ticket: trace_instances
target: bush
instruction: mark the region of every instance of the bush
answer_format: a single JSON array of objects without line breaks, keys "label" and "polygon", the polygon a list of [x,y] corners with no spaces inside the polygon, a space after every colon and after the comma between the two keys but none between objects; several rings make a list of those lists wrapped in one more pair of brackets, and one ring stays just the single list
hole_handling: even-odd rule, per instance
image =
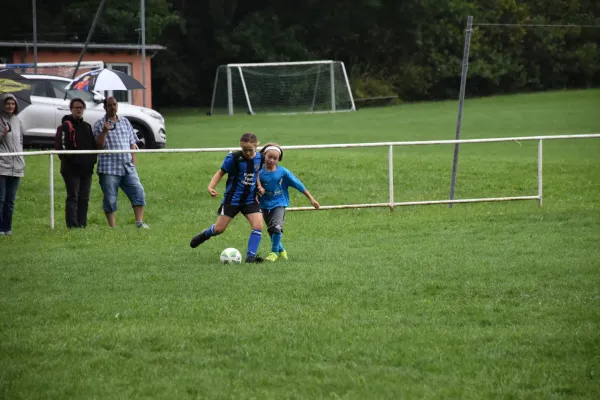
[{"label": "bush", "polygon": [[393,84],[386,80],[366,75],[362,75],[351,80],[351,85],[354,97],[359,98],[386,96],[396,95],[397,91],[393,85]]}]

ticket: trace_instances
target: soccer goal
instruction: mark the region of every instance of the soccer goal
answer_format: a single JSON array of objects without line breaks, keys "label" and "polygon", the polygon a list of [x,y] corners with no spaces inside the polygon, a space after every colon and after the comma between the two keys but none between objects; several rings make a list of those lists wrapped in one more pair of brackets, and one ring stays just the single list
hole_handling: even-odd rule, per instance
[{"label": "soccer goal", "polygon": [[[69,78],[73,78],[73,74],[77,66],[77,62],[43,62],[37,64],[37,74],[59,76]],[[21,64],[0,64],[0,69],[12,69],[22,74],[35,74],[35,65],[32,63],[23,63]],[[82,61],[77,70],[77,76],[89,71],[104,68],[104,61]]]},{"label": "soccer goal", "polygon": [[224,113],[231,115],[242,112],[250,114],[263,113],[308,113],[354,111],[355,106],[347,74],[343,62],[335,61],[308,61],[306,62],[291,62],[232,64],[222,65],[217,68],[214,84],[211,106],[209,115]]}]

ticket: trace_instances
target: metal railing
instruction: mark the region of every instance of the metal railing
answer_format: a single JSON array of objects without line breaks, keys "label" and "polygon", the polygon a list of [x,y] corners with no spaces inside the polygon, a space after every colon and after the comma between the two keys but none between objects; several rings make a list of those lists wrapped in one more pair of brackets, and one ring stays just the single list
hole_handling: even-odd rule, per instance
[{"label": "metal railing", "polygon": [[[281,146],[284,150],[349,148],[370,147],[388,147],[388,175],[389,195],[388,202],[358,204],[322,205],[319,210],[355,208],[388,207],[392,209],[398,206],[406,206],[490,202],[525,200],[537,200],[540,207],[542,206],[543,152],[543,140],[579,139],[600,138],[600,133],[592,134],[535,136],[479,139],[419,141],[336,144]],[[538,141],[537,152],[537,194],[526,196],[498,197],[463,199],[452,199],[394,202],[393,167],[393,147],[398,146],[411,146],[476,143],[521,142],[523,141]],[[228,147],[226,148],[205,148],[171,149],[117,150],[73,151],[56,150],[38,151],[31,151],[16,153],[0,153],[0,157],[21,155],[26,156],[49,156],[50,215],[50,228],[54,229],[55,224],[54,201],[54,155],[67,154],[106,154],[129,153],[190,153],[213,152],[231,152],[239,149]],[[316,210],[312,207],[288,207],[287,211],[303,211]]]}]

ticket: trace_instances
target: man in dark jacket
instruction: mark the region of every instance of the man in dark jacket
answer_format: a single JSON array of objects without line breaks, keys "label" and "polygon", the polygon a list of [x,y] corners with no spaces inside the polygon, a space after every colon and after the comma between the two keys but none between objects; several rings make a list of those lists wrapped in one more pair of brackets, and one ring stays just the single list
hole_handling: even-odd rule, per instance
[{"label": "man in dark jacket", "polygon": [[[65,211],[66,224],[68,228],[84,228],[86,224],[93,171],[97,160],[97,154],[78,154],[76,155],[61,155],[61,174],[65,182],[67,193]],[[70,105],[71,115],[65,115],[62,119],[62,125],[57,133],[56,146],[57,150],[96,150],[97,148],[91,125],[83,120],[83,115],[86,105],[82,99],[76,98],[71,100]]]}]

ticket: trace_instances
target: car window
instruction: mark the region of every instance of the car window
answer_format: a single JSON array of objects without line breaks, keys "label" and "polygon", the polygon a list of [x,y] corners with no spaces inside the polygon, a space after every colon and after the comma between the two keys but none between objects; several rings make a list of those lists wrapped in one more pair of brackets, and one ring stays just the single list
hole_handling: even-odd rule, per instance
[{"label": "car window", "polygon": [[46,82],[39,80],[29,80],[26,84],[30,85],[31,95],[38,96],[47,97],[46,84]]},{"label": "car window", "polygon": [[[68,82],[59,80],[49,80],[56,98],[65,99],[65,88],[68,84]],[[80,98],[87,102],[93,102],[94,93],[89,91],[69,90],[66,97],[67,99]]]}]

